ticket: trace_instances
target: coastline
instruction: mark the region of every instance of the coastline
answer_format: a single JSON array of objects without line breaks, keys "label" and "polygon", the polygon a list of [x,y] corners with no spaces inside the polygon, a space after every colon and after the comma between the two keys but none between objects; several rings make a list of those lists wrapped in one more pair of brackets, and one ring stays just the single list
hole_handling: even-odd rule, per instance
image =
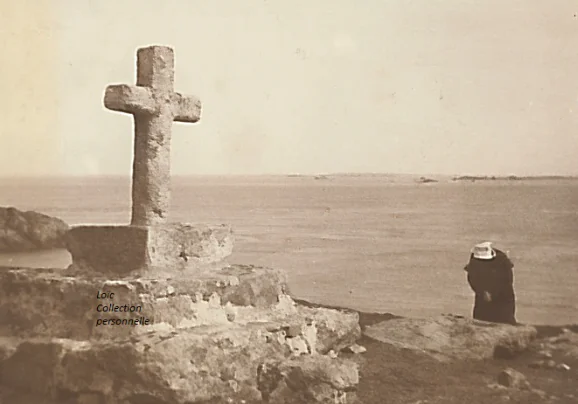
[{"label": "coastline", "polygon": [[[536,325],[537,336],[528,349],[517,356],[510,358],[496,358],[481,360],[459,360],[443,363],[431,358],[427,354],[400,348],[374,340],[364,335],[363,331],[369,326],[403,317],[390,313],[367,313],[340,307],[320,305],[303,300],[295,300],[300,304],[312,307],[317,307],[358,312],[362,335],[358,344],[365,348],[367,352],[357,355],[349,353],[346,357],[353,359],[358,365],[360,370],[360,380],[356,396],[361,404],[431,404],[435,403],[444,404],[485,404],[499,402],[505,402],[518,404],[541,403],[574,404],[578,398],[578,385],[577,381],[578,355],[570,353],[578,350],[578,346],[570,346],[567,352],[552,352],[550,360],[565,364],[570,369],[566,372],[546,368],[536,367],[535,363],[543,361],[543,347],[548,345],[570,333],[578,333],[578,324],[563,326]],[[505,387],[496,382],[504,371],[515,372],[526,381],[527,387]]]},{"label": "coastline", "polygon": [[[353,309],[342,306],[334,306],[315,303],[307,300],[294,298],[295,302],[306,307],[317,308],[321,308],[344,311],[347,312],[355,312],[359,314],[359,320],[362,330],[371,325],[384,321],[405,318],[407,317],[399,315],[393,313],[387,312],[380,313],[376,312],[366,312]],[[541,324],[523,324],[535,327],[538,331],[538,338],[545,338],[560,334],[567,330],[578,333],[578,322],[574,324],[559,325]]]}]

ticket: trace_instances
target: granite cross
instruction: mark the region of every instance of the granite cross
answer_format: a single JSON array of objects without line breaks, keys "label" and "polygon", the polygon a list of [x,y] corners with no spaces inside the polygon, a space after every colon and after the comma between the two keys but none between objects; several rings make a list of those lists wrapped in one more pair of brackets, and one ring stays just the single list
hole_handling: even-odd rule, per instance
[{"label": "granite cross", "polygon": [[104,99],[104,105],[107,109],[132,114],[134,119],[134,147],[132,189],[132,212],[131,225],[142,226],[163,223],[166,219],[170,198],[170,146],[172,121],[195,123],[200,120],[201,110],[201,102],[196,98],[174,92],[174,53],[172,48],[163,46],[151,46],[137,50],[137,85],[111,85],[106,88]]}]

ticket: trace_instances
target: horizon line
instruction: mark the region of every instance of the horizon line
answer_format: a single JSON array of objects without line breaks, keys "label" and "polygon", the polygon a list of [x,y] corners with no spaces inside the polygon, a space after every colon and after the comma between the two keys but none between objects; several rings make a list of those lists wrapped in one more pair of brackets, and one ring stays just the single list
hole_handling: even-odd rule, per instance
[{"label": "horizon line", "polygon": [[[540,174],[502,174],[486,173],[482,174],[476,173],[456,173],[452,174],[430,173],[385,172],[353,172],[328,172],[306,173],[291,172],[287,173],[263,173],[257,174],[253,173],[225,174],[212,173],[194,174],[171,174],[170,178],[187,177],[305,177],[328,176],[410,176],[419,178],[424,177],[442,177],[453,178],[466,177],[485,178],[483,177],[501,179],[510,177],[527,178],[549,178],[553,177],[562,178],[578,178],[578,173],[574,174],[558,174],[554,173]],[[4,175],[0,174],[0,180],[19,179],[47,179],[70,178],[132,178],[132,174],[62,174],[24,175]]]}]

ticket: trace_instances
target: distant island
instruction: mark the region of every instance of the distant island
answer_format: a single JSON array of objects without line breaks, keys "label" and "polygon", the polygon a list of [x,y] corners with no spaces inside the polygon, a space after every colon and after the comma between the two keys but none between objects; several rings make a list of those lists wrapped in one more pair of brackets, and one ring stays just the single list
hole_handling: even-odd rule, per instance
[{"label": "distant island", "polygon": [[511,181],[534,180],[573,180],[578,179],[578,177],[574,176],[544,175],[546,176],[521,176],[512,175],[508,176],[458,176],[451,179],[454,181],[469,181],[473,182],[478,181]]},{"label": "distant island", "polygon": [[439,181],[437,180],[421,176],[417,181],[416,179],[416,182],[421,184],[432,183],[436,183]]},{"label": "distant island", "polygon": [[316,180],[328,180],[342,178],[370,178],[386,180],[395,183],[415,183],[422,184],[444,182],[466,182],[489,181],[549,181],[572,180],[578,180],[578,176],[552,175],[541,175],[525,176],[515,175],[501,176],[479,175],[459,175],[455,176],[438,174],[440,175],[431,174],[427,176],[416,174],[374,173],[340,173],[310,174],[303,174],[291,173],[286,177],[301,178],[310,178]]}]

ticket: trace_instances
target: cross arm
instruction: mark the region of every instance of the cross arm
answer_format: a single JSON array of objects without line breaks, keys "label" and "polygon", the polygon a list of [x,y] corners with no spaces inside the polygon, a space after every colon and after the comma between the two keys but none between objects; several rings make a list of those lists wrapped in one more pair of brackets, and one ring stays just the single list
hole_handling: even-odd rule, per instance
[{"label": "cross arm", "polygon": [[135,113],[144,113],[155,114],[157,107],[150,89],[145,87],[126,85],[122,84],[120,85],[110,85],[106,88],[104,98],[104,106],[108,109],[116,111],[134,114]]},{"label": "cross arm", "polygon": [[179,122],[183,122],[194,123],[199,121],[201,117],[201,109],[202,111],[201,101],[197,98],[193,96],[180,94],[181,93],[174,93],[172,98],[172,103],[174,116],[174,120]]}]

